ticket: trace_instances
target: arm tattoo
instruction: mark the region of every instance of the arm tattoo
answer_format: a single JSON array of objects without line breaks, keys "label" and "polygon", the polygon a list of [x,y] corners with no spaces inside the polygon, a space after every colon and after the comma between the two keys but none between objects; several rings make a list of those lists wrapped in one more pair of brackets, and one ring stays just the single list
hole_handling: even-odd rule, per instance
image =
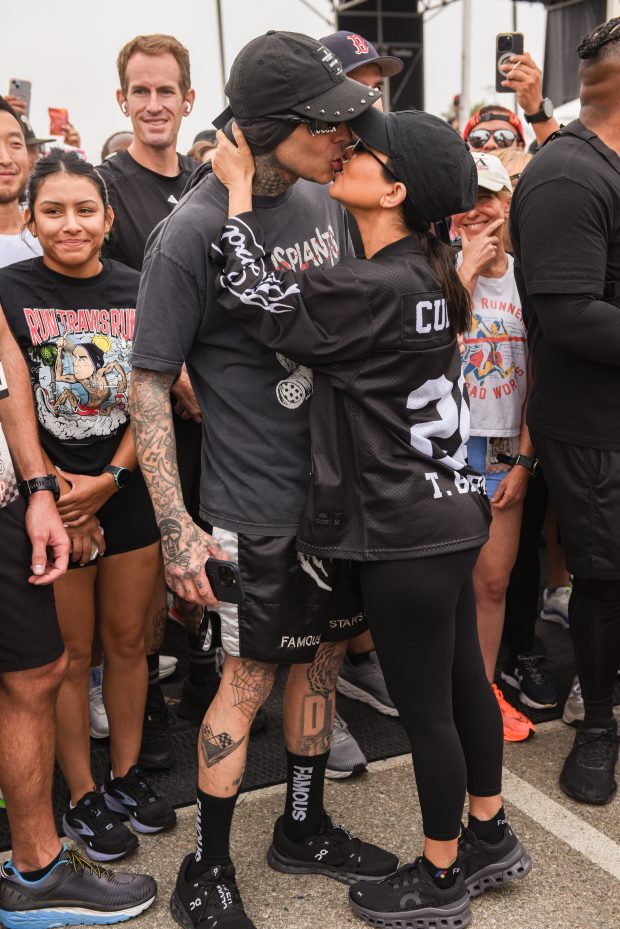
[{"label": "arm tattoo", "polygon": [[230,685],[233,690],[233,705],[239,708],[248,720],[252,720],[269,695],[273,684],[275,673],[274,666],[245,660],[234,672]]},{"label": "arm tattoo", "polygon": [[170,390],[174,380],[174,374],[134,368],[130,385],[129,400],[132,428],[138,459],[150,493],[158,523],[173,510],[185,512],[176,457],[176,448],[170,399]]},{"label": "arm tattoo", "polygon": [[244,742],[245,735],[235,742],[230,735],[224,732],[215,735],[209,723],[203,722],[200,731],[200,743],[202,754],[206,767],[209,768],[221,761],[233,752]]}]

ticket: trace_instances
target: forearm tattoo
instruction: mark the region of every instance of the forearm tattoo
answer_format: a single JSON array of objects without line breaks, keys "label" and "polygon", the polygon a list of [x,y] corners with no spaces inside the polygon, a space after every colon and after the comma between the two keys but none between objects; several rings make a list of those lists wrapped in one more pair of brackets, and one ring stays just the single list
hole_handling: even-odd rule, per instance
[{"label": "forearm tattoo", "polygon": [[244,661],[235,670],[230,685],[233,691],[233,706],[237,707],[251,722],[256,714],[269,695],[273,685],[275,674],[275,666],[251,661]]},{"label": "forearm tattoo", "polygon": [[184,511],[184,507],[176,457],[176,447],[170,398],[170,390],[174,381],[174,374],[133,368],[129,394],[131,422],[137,456],[151,496],[158,523],[173,510]]},{"label": "forearm tattoo", "polygon": [[245,735],[235,742],[228,733],[224,732],[215,735],[209,723],[203,722],[200,731],[200,743],[202,755],[207,768],[211,768],[235,751],[245,741]]}]

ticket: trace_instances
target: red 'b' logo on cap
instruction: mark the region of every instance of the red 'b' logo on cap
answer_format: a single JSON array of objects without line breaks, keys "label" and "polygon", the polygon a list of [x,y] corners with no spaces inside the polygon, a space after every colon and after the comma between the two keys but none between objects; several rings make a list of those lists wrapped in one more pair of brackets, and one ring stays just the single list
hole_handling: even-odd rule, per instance
[{"label": "red 'b' logo on cap", "polygon": [[364,38],[359,35],[355,34],[351,34],[347,36],[348,40],[352,41],[355,47],[355,55],[362,55],[366,54],[370,51],[368,44]]}]

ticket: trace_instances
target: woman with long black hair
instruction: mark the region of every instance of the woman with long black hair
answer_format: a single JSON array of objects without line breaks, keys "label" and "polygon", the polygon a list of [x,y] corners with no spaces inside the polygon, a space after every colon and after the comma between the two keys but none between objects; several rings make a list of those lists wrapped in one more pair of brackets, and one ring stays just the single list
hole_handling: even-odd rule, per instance
[{"label": "woman with long black hair", "polygon": [[[252,211],[253,158],[241,132],[235,127],[236,148],[221,133],[212,166],[229,191],[229,219],[212,251],[223,269],[218,281],[218,300],[260,341],[315,370],[311,415],[312,479],[298,537],[298,550],[315,557],[345,558],[357,562],[365,609],[391,695],[410,737],[425,834],[423,855],[388,878],[354,885],[349,893],[353,909],[374,926],[442,926],[459,929],[470,922],[469,898],[490,886],[524,877],[532,866],[528,855],[506,822],[501,800],[502,726],[497,704],[485,676],[477,637],[472,572],[480,549],[488,537],[489,509],[482,478],[467,465],[465,448],[469,432],[469,407],[464,392],[457,336],[469,328],[470,302],[454,268],[451,252],[432,234],[431,223],[474,202],[477,176],[467,150],[446,123],[420,111],[383,114],[374,108],[351,125],[360,137],[336,175],[330,191],[356,218],[368,260],[346,259],[332,270],[284,271],[264,252],[262,231]],[[295,870],[295,861],[272,847],[270,863],[280,871]],[[469,794],[469,825],[456,852],[466,790]]]},{"label": "woman with long black hair", "polygon": [[[0,270],[0,303],[28,364],[39,425],[40,438],[50,472],[57,474],[60,485],[59,511],[72,541],[71,569],[54,586],[59,623],[69,656],[69,668],[57,700],[57,755],[72,796],[63,820],[65,833],[83,844],[92,860],[104,862],[119,859],[138,846],[135,834],[120,821],[126,818],[137,833],[156,833],[173,826],[177,818],[169,802],[155,794],[137,767],[147,682],[143,629],[159,562],[159,535],[147,490],[137,464],[127,408],[130,361],[139,273],[114,261],[100,259],[100,249],[114,219],[104,182],[96,170],[77,155],[56,149],[36,163],[28,188],[27,229],[38,239],[44,254]],[[110,723],[111,770],[102,791],[94,781],[90,761],[88,679],[95,623],[105,652],[103,695]]]}]

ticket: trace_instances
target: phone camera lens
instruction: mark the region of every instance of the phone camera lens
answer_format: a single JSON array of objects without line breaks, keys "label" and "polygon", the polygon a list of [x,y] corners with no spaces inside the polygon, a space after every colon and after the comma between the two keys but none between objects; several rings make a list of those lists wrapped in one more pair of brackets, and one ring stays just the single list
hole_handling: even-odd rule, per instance
[{"label": "phone camera lens", "polygon": [[235,573],[231,568],[223,566],[225,567],[220,567],[219,573],[220,581],[223,586],[230,588],[235,586]]},{"label": "phone camera lens", "polygon": [[512,36],[509,35],[499,36],[498,43],[498,51],[503,52],[510,51],[512,48]]}]

